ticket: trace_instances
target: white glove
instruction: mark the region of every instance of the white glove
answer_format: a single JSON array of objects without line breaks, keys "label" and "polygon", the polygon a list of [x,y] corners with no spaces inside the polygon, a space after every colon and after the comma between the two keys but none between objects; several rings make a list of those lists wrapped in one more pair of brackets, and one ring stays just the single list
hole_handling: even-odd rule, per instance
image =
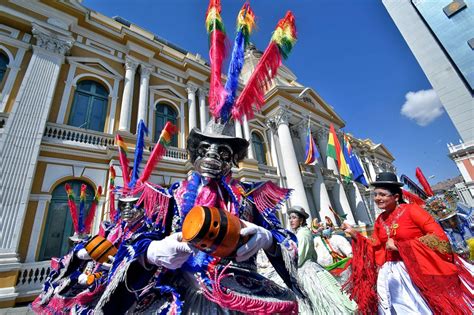
[{"label": "white glove", "polygon": [[147,250],[146,256],[149,263],[159,266],[165,267],[169,269],[175,269],[180,268],[193,252],[192,248],[185,242],[181,242],[182,238],[182,233],[175,233],[159,241],[152,241],[149,246]]},{"label": "white glove", "polygon": [[88,253],[85,248],[83,248],[79,250],[76,254],[76,255],[79,259],[86,260],[90,260],[92,259],[90,255]]},{"label": "white glove", "polygon": [[273,243],[273,237],[271,232],[262,227],[256,225],[250,222],[244,221],[246,227],[242,228],[240,232],[241,237],[252,235],[248,242],[243,245],[237,250],[236,255],[236,259],[238,262],[245,261],[258,252],[259,249],[269,250]]},{"label": "white glove", "polygon": [[87,275],[83,273],[80,275],[79,275],[78,279],[78,283],[82,285],[86,285],[87,283],[88,275]]},{"label": "white glove", "polygon": [[110,270],[114,262],[115,258],[114,256],[109,255],[108,258],[108,262],[106,262],[102,263],[102,267],[107,270]]}]

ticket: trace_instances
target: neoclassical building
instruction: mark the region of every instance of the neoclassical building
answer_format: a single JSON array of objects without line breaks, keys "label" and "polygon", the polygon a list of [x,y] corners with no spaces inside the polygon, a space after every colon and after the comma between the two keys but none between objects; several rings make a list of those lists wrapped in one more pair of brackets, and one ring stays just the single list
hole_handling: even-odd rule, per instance
[{"label": "neoclassical building", "polygon": [[[129,157],[132,161],[137,123],[142,118],[148,126],[147,148],[152,148],[166,121],[173,121],[179,129],[166,156],[153,173],[152,181],[165,186],[185,178],[191,169],[185,146],[187,134],[194,127],[203,128],[208,120],[207,90],[209,85],[209,65],[199,55],[185,50],[121,18],[110,18],[83,6],[80,1],[18,0],[0,1],[0,307],[26,304],[35,296],[48,272],[50,258],[64,254],[69,248],[68,238],[72,232],[72,223],[69,215],[64,184],[69,182],[78,196],[81,184],[87,184],[87,199],[91,200],[99,185],[105,188],[94,223],[94,231],[107,215],[108,204],[107,191],[110,164],[117,167],[117,184],[121,185],[121,176],[114,138],[118,132],[129,145]],[[283,210],[281,219],[285,220],[285,210],[288,206],[299,205],[309,210],[311,217],[334,217],[330,207],[353,223],[371,228],[376,210],[370,200],[370,191],[356,182],[345,183],[340,180],[334,160],[325,156],[330,123],[338,130],[346,126],[343,120],[312,88],[300,84],[291,70],[283,66],[266,95],[266,104],[252,119],[236,125],[236,134],[249,140],[252,145],[247,158],[234,169],[235,176],[246,181],[270,180],[295,190]],[[383,145],[349,135],[350,141],[364,168],[369,182],[382,170],[394,170],[392,163],[394,158]],[[308,119],[321,156],[316,166],[303,165],[306,130]],[[243,86],[262,53],[252,46],[246,53],[246,62],[241,79]],[[150,151],[145,149],[144,160],[148,158]]]}]

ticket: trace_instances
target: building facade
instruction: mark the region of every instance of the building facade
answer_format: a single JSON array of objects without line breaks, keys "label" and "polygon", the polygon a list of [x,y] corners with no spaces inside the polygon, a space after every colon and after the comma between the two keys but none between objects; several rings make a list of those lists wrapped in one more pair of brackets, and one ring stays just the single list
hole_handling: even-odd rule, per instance
[{"label": "building facade", "polygon": [[[116,184],[122,185],[117,148],[114,144],[114,136],[119,133],[130,147],[128,159],[132,160],[137,122],[143,118],[149,130],[145,146],[151,150],[167,120],[178,125],[179,131],[166,155],[152,174],[151,180],[165,187],[186,177],[191,169],[186,150],[186,137],[193,127],[204,128],[209,118],[207,99],[210,69],[205,60],[121,18],[109,18],[85,7],[78,1],[10,0],[0,2],[0,308],[30,302],[38,292],[49,270],[49,258],[65,254],[69,248],[68,238],[72,233],[72,223],[68,211],[64,183],[69,182],[78,195],[81,184],[87,185],[87,199],[91,200],[99,186],[108,187],[109,168],[112,164],[117,170]],[[295,190],[283,210],[289,206],[298,205],[308,209],[312,218],[329,216],[336,222],[330,206],[339,214],[345,214],[350,222],[363,226],[372,224],[376,211],[370,200],[370,191],[355,182],[344,183],[340,179],[334,159],[325,156],[330,123],[338,130],[345,126],[344,121],[312,88],[303,86],[289,69],[283,66],[266,95],[266,105],[252,119],[236,125],[236,134],[249,140],[252,144],[247,158],[234,169],[234,176],[245,181],[269,180]],[[382,145],[348,136],[366,172],[368,182],[373,181],[377,172],[393,169],[393,155]],[[306,130],[308,119],[322,157],[316,166],[303,165]],[[244,85],[261,54],[254,46],[247,51],[242,80]],[[107,215],[108,200],[105,188],[94,222],[94,232]],[[145,149],[144,161],[151,152]],[[286,221],[284,210],[281,219]]]},{"label": "building facade", "polygon": [[462,200],[473,205],[474,187],[474,0],[444,0],[434,1],[412,0],[383,0],[384,5],[416,58],[442,103],[459,134],[461,139],[459,144],[448,143],[449,156],[456,164],[466,183],[457,184],[458,194]]}]

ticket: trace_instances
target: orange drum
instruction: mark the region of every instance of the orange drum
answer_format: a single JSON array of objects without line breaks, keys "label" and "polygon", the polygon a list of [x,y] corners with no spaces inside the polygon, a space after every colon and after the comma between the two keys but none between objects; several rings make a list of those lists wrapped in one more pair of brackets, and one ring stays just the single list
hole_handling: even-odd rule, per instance
[{"label": "orange drum", "polygon": [[84,246],[87,252],[91,257],[95,261],[102,263],[108,261],[108,256],[114,256],[117,252],[116,247],[109,241],[100,235],[96,235]]},{"label": "orange drum", "polygon": [[189,242],[199,249],[213,256],[222,257],[229,257],[234,255],[237,248],[247,240],[241,239],[240,232],[241,228],[245,226],[240,219],[228,212],[214,207],[195,206],[187,215],[184,220],[182,228],[182,232],[183,240]]}]

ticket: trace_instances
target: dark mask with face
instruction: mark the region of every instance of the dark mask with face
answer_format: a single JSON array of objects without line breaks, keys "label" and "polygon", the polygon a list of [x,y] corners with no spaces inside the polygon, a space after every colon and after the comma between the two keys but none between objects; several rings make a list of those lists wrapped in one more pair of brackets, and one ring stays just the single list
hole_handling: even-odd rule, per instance
[{"label": "dark mask with face", "polygon": [[234,155],[233,151],[229,145],[221,143],[212,143],[208,141],[201,141],[198,146],[196,160],[195,158],[194,164],[195,170],[203,176],[210,178],[218,178],[222,176],[226,176],[230,171],[234,162]]},{"label": "dark mask with face", "polygon": [[144,213],[143,208],[135,206],[139,198],[135,197],[129,197],[127,198],[120,198],[118,202],[118,207],[120,211],[120,215],[122,220],[128,224],[131,224],[137,221],[143,217]]}]

